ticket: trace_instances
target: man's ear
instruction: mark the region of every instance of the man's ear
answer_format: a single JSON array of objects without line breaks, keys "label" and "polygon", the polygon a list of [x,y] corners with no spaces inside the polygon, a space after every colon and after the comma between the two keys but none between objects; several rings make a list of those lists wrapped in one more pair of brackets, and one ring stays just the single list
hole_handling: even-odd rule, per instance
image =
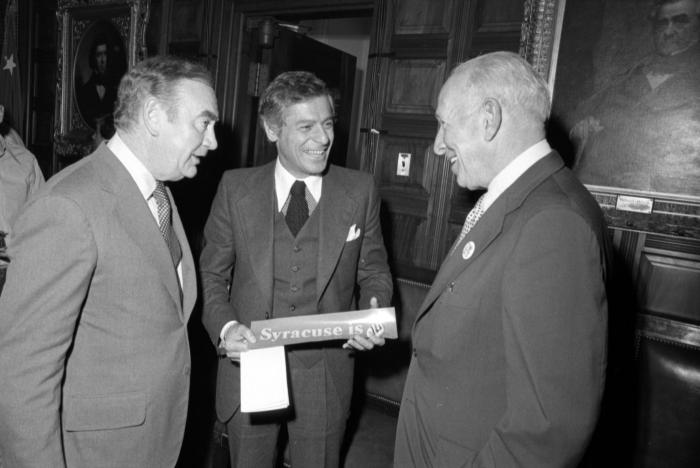
[{"label": "man's ear", "polygon": [[493,98],[486,98],[482,105],[483,111],[485,115],[484,126],[484,136],[486,141],[491,141],[495,137],[499,130],[502,122],[502,109],[499,102]]},{"label": "man's ear", "polygon": [[275,125],[271,124],[267,121],[263,119],[263,126],[266,134],[269,141],[275,143],[278,139],[279,135],[279,127]]},{"label": "man's ear", "polygon": [[142,111],[142,116],[145,128],[154,137],[159,135],[161,126],[167,118],[167,113],[160,102],[154,98],[148,98],[144,103],[141,109]]}]

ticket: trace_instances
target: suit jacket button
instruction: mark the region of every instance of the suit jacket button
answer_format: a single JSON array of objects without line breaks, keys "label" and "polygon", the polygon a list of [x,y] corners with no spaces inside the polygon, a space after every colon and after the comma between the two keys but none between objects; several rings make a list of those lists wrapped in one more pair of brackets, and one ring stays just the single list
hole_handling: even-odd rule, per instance
[{"label": "suit jacket button", "polygon": [[294,272],[298,272],[299,270],[299,266],[295,265],[293,266],[292,266],[291,270]]},{"label": "suit jacket button", "polygon": [[296,245],[293,247],[293,251],[296,252],[300,252],[301,250],[301,248],[297,245]]},{"label": "suit jacket button", "polygon": [[290,311],[293,311],[291,312],[295,311],[296,308],[295,305],[291,305],[290,307]]}]

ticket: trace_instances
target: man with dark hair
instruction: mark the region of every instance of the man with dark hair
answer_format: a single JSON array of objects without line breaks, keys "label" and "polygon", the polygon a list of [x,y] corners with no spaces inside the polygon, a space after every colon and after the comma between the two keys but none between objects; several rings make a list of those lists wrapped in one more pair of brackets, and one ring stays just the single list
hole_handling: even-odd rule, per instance
[{"label": "man with dark hair", "polygon": [[333,138],[333,101],[325,84],[309,72],[285,72],[274,79],[260,98],[259,115],[268,139],[276,145],[278,156],[274,162],[258,167],[229,171],[223,176],[203,233],[205,241],[200,261],[204,299],[203,322],[213,342],[229,359],[220,359],[217,378],[216,407],[218,417],[227,426],[232,467],[272,468],[277,458],[276,447],[281,427],[286,425],[292,466],[337,468],[353,387],[353,362],[351,349],[364,350],[385,343],[382,335],[354,336],[341,347],[336,341],[287,349],[292,408],[264,413],[241,413],[239,357],[256,338],[249,328],[252,320],[327,313],[390,305],[392,286],[379,220],[379,199],[372,176],[361,172],[327,164]]},{"label": "man with dark hair", "polygon": [[79,110],[90,127],[94,129],[98,128],[102,131],[104,126],[104,136],[108,138],[113,134],[112,122],[111,118],[117,96],[117,83],[109,70],[112,65],[110,46],[107,37],[103,34],[96,37],[90,49],[89,62],[91,74],[88,80],[79,87],[77,97]]},{"label": "man with dark hair", "polygon": [[190,366],[187,322],[197,296],[194,263],[173,199],[163,182],[195,176],[199,159],[217,147],[213,126],[218,117],[217,104],[209,73],[200,65],[176,58],[154,57],[137,64],[124,76],[119,89],[115,136],[90,155],[53,176],[28,204],[15,224],[8,246],[11,259],[5,289],[0,299],[0,450],[8,467],[173,467],[178,458],[187,416]]},{"label": "man with dark hair", "polygon": [[394,459],[396,468],[425,467],[572,467],[578,465],[596,424],[604,385],[606,368],[607,308],[605,281],[609,271],[610,245],[600,207],[545,140],[545,124],[551,108],[547,86],[526,61],[512,52],[493,52],[459,64],[441,88],[435,113],[439,124],[433,152],[446,158],[459,186],[471,190],[486,190],[466,217],[462,231],[446,257],[418,313],[412,330],[413,352],[400,408]]}]

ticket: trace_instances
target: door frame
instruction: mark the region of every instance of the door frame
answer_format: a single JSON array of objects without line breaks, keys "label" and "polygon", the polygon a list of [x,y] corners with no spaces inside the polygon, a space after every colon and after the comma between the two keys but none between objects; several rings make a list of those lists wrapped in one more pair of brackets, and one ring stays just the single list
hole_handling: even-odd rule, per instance
[{"label": "door frame", "polygon": [[[292,3],[284,0],[243,0],[239,2],[233,2],[234,12],[232,23],[236,29],[230,38],[233,43],[230,50],[235,52],[235,75],[233,92],[227,92],[224,101],[219,103],[222,107],[232,109],[234,131],[235,135],[232,154],[226,156],[231,167],[245,167],[250,165],[248,150],[250,142],[251,127],[257,123],[253,117],[257,115],[257,109],[254,109],[248,95],[248,78],[251,71],[251,62],[249,55],[248,31],[264,17],[283,15],[317,16],[325,13],[336,14],[340,11],[350,13],[372,11],[372,24],[375,29],[377,22],[377,4],[386,0],[338,0],[334,3],[317,0],[300,0]],[[221,63],[218,69],[231,68]],[[353,162],[348,157],[348,165]],[[221,61],[229,57],[220,57]]]}]

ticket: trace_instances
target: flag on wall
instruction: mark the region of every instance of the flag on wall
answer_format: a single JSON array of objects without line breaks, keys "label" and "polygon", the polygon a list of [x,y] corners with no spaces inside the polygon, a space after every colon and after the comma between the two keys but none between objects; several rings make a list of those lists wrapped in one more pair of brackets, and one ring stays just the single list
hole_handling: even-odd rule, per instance
[{"label": "flag on wall", "polygon": [[22,94],[18,55],[17,39],[18,33],[18,4],[17,0],[8,0],[7,5],[4,24],[4,32],[2,46],[2,52],[0,56],[0,104],[5,106],[6,112],[10,113],[16,126],[21,126],[24,118],[24,100]]}]

